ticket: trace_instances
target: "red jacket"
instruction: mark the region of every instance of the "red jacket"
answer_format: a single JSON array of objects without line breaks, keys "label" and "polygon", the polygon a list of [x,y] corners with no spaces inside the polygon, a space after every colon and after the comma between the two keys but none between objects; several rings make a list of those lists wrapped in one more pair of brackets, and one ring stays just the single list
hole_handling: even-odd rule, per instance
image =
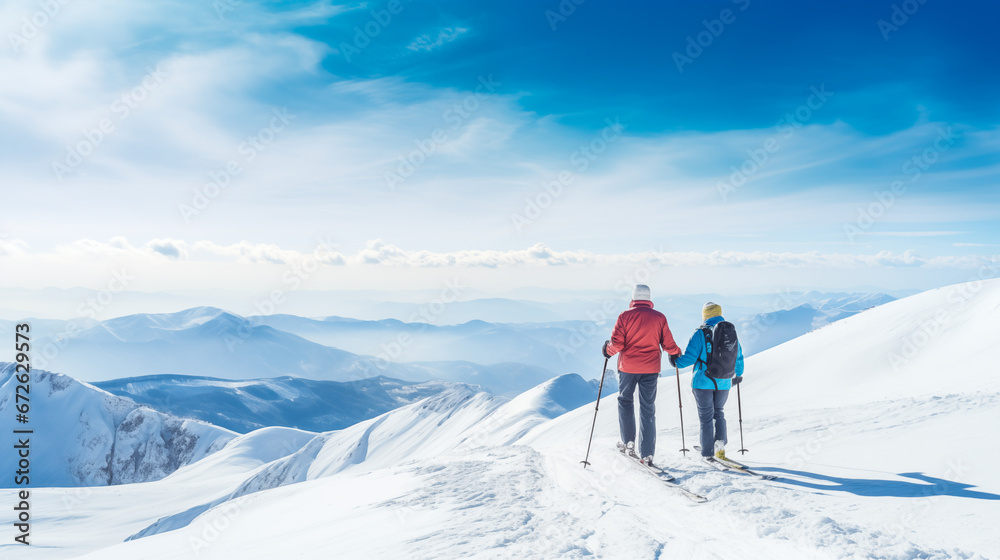
[{"label": "red jacket", "polygon": [[676,344],[664,315],[653,309],[652,301],[631,301],[630,309],[621,313],[616,322],[610,343],[607,347],[607,354],[612,356],[621,352],[618,362],[618,371],[635,374],[658,374],[661,370],[661,352],[665,351],[673,355],[678,355],[683,352]]}]

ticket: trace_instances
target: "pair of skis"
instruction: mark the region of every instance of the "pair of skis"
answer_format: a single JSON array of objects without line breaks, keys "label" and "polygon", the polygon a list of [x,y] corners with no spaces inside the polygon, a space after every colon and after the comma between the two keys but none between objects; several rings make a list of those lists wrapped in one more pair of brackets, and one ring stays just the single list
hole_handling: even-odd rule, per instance
[{"label": "pair of skis", "polygon": [[[676,482],[676,478],[667,471],[659,467],[643,463],[638,456],[619,442],[617,446],[620,452],[633,463],[656,477],[668,487],[697,503],[705,503],[708,499],[685,488]],[[759,473],[736,461],[729,459],[722,459],[713,456],[703,458],[704,462],[720,471],[726,471],[748,475],[761,480],[777,480],[776,476]]]}]

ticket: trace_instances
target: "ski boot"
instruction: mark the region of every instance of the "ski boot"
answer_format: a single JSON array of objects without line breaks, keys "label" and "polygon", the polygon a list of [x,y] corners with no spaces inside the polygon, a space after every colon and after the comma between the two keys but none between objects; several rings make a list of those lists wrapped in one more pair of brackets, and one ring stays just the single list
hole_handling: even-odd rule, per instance
[{"label": "ski boot", "polygon": [[724,443],[720,441],[715,441],[715,452],[714,456],[718,459],[725,461],[729,461],[725,454],[724,447]]}]

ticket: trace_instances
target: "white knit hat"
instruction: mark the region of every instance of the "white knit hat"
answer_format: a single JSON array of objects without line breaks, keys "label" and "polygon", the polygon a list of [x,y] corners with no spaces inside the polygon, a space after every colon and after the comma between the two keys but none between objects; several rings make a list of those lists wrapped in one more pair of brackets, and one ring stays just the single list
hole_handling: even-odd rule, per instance
[{"label": "white knit hat", "polygon": [[636,284],[633,290],[632,295],[632,300],[637,301],[647,301],[651,300],[651,292],[649,286],[644,284]]}]

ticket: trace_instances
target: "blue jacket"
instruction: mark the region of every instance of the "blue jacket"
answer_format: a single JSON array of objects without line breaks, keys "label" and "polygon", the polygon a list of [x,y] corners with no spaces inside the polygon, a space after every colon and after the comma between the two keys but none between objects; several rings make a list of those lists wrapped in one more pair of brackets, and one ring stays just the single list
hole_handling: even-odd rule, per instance
[{"label": "blue jacket", "polygon": [[[718,379],[714,380],[705,376],[707,356],[707,350],[704,335],[701,328],[714,326],[724,320],[722,316],[709,319],[692,336],[687,345],[686,350],[677,360],[677,367],[682,368],[694,365],[694,375],[692,379],[692,387],[696,389],[729,390],[732,384],[731,379]],[[736,376],[742,376],[744,372],[744,358],[741,345],[738,345],[738,353],[735,368]]]}]

